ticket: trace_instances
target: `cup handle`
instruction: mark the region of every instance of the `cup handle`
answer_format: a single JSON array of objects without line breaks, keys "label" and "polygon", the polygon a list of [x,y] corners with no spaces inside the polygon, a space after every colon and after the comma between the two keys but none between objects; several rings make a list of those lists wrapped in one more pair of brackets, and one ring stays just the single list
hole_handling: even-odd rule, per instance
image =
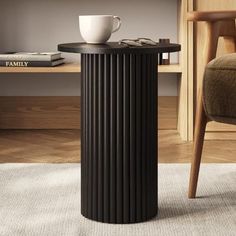
[{"label": "cup handle", "polygon": [[112,30],[112,34],[113,33],[119,30],[121,26],[121,21],[120,17],[116,16],[113,16],[113,22],[116,18],[118,25],[117,23],[117,27]]}]

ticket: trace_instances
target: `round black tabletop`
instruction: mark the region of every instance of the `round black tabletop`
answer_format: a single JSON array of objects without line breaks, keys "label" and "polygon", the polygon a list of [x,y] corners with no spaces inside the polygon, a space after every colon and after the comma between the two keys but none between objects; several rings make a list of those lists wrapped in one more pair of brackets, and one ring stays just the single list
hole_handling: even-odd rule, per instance
[{"label": "round black tabletop", "polygon": [[153,46],[146,45],[139,47],[129,46],[115,42],[109,42],[105,44],[95,44],[79,43],[75,43],[59,44],[58,46],[58,50],[62,52],[76,53],[87,54],[118,54],[123,53],[121,54],[128,53],[146,53],[144,54],[151,53],[149,54],[156,53],[176,52],[181,50],[181,46],[178,44],[174,44],[158,43],[157,45]]}]

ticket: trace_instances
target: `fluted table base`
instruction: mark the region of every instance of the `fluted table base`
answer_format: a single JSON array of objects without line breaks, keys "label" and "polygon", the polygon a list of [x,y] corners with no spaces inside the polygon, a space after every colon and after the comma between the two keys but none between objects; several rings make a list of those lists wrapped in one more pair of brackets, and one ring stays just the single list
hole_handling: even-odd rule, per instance
[{"label": "fluted table base", "polygon": [[81,186],[81,211],[84,216],[93,220],[110,223],[132,223],[145,221],[153,217],[157,214],[157,54],[81,54],[82,66],[82,110],[81,163],[82,167]]}]

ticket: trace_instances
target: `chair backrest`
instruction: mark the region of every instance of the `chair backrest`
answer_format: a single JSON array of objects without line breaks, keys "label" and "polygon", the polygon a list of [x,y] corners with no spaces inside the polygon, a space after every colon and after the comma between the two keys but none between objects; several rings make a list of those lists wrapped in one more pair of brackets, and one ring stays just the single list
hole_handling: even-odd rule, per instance
[{"label": "chair backrest", "polygon": [[202,21],[206,23],[207,31],[206,49],[204,58],[205,58],[205,64],[206,64],[210,61],[216,57],[218,42],[219,37],[223,37],[225,42],[227,52],[236,52],[236,28],[235,23],[236,15],[236,11],[196,11],[192,12],[189,12],[187,17],[188,21],[199,22],[197,21]]}]

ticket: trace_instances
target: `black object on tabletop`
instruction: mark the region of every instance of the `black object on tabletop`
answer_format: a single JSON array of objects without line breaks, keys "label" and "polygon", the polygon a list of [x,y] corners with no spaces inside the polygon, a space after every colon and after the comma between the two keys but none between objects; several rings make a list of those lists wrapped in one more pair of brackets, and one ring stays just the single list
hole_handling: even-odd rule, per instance
[{"label": "black object on tabletop", "polygon": [[132,223],[145,221],[157,215],[157,75],[158,53],[180,51],[180,44],[159,44],[155,46],[130,47],[116,43],[109,43],[101,45],[96,45],[81,43],[71,43],[58,45],[59,51],[77,53],[81,53],[82,108],[81,117],[82,121],[81,128],[81,212],[83,216],[93,220],[109,223]]},{"label": "black object on tabletop", "polygon": [[[168,53],[160,53],[159,56],[159,65],[169,65],[170,63],[170,54]],[[159,39],[159,43],[169,44],[170,43],[170,39]]]}]

